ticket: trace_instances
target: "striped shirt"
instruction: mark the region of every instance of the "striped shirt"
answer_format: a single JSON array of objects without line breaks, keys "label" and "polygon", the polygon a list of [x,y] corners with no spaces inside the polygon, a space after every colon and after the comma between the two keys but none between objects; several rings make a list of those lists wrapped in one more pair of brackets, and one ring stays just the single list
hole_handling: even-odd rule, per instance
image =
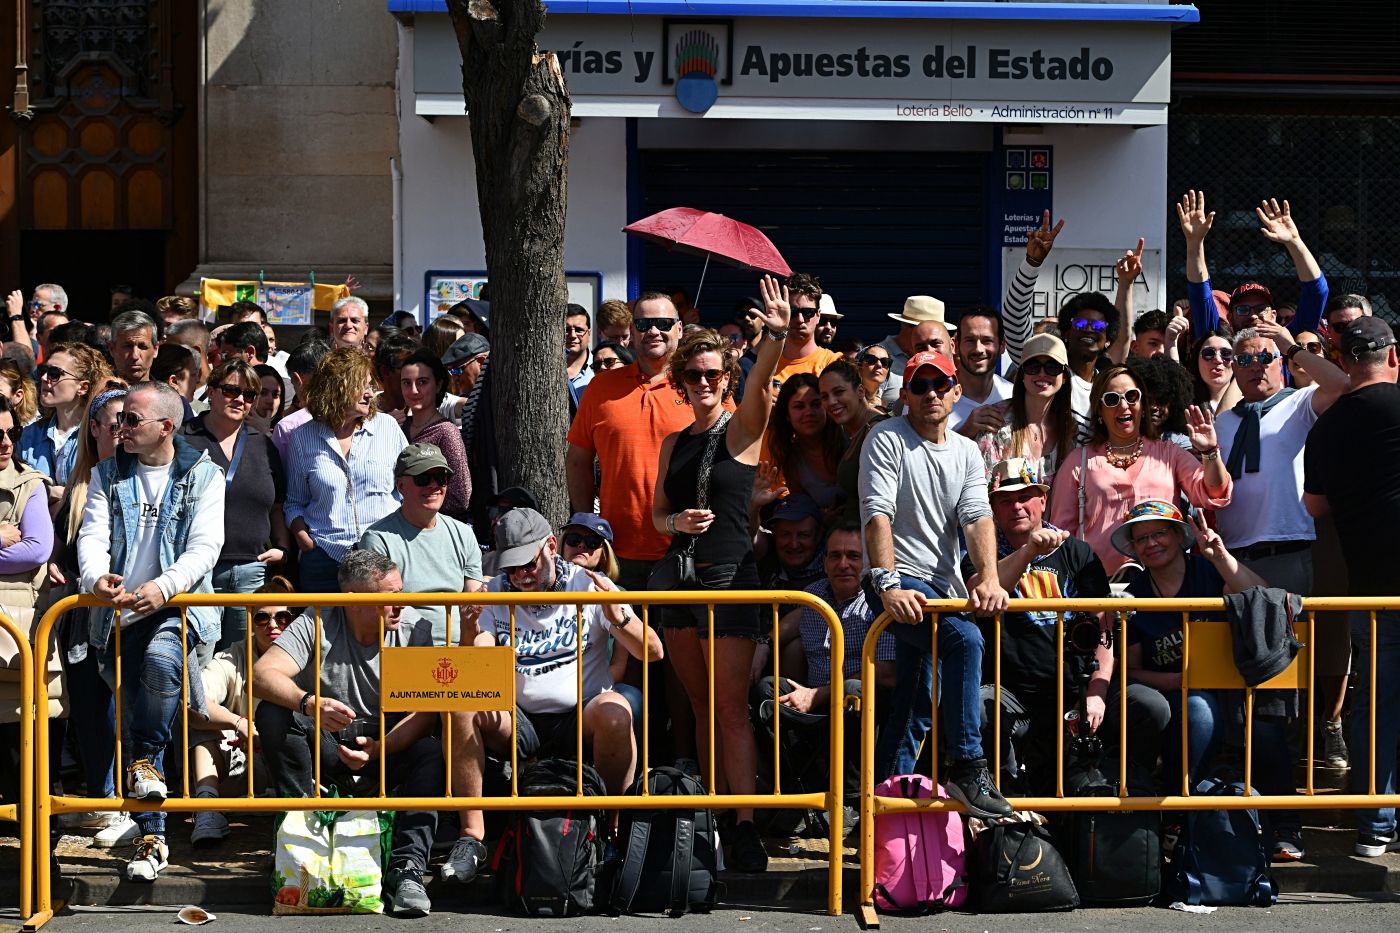
[{"label": "striped shirt", "polygon": [[1012,279],[1008,284],[1002,307],[1002,322],[1007,352],[1013,364],[1019,364],[1024,344],[1033,334],[1033,300],[1040,267],[1031,263],[1028,258],[1023,258]]},{"label": "striped shirt", "polygon": [[[831,604],[842,624],[845,647],[843,673],[846,678],[858,677],[863,643],[875,614],[870,611],[863,590],[859,590],[854,598],[843,602],[834,601],[830,582],[825,577],[804,590]],[[824,618],[814,609],[803,607],[799,621],[799,629],[808,671],[807,676],[808,686],[829,685],[831,674],[830,631]],[[895,640],[890,631],[881,634],[876,646],[875,661],[893,661],[895,657]]]},{"label": "striped shirt", "polygon": [[289,527],[298,516],[303,519],[314,542],[331,558],[338,561],[353,548],[370,525],[399,508],[399,499],[394,482],[393,468],[399,453],[408,444],[398,424],[386,414],[374,413],[353,432],[348,460],[342,455],[333,429],[314,419],[293,430],[288,447],[287,471],[288,481],[285,515]]}]

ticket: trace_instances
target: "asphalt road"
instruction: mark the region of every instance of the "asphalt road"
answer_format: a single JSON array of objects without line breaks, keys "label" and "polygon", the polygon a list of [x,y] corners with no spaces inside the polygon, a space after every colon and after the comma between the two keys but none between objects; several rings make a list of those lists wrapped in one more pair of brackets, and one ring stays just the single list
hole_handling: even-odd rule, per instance
[{"label": "asphalt road", "polygon": [[[1400,929],[1400,897],[1381,895],[1370,897],[1324,894],[1291,895],[1273,909],[1222,908],[1207,916],[1150,908],[1127,910],[1085,909],[1063,914],[1019,915],[974,915],[954,913],[922,918],[883,917],[881,930],[896,933],[1064,933],[1071,931],[1101,931],[1118,933],[1180,933],[1184,930],[1274,933],[1337,933]],[[449,933],[645,933],[656,930],[684,933],[852,933],[859,929],[853,917],[729,907],[707,915],[671,919],[652,917],[592,917],[564,920],[531,919],[482,913],[463,914],[443,902],[432,916],[416,920],[400,920],[388,917],[322,917],[290,918],[226,911],[207,927],[211,933],[226,931],[286,933],[294,927],[301,933],[364,933],[385,930]],[[108,909],[60,915],[44,928],[51,933],[122,933],[177,927],[173,911],[147,912]],[[14,920],[0,917],[0,932],[15,928]]]}]

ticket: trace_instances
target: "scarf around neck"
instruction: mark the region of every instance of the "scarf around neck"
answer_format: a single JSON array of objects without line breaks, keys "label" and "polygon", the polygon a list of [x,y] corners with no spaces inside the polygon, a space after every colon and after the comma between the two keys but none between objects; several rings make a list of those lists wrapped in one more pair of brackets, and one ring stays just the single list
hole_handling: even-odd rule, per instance
[{"label": "scarf around neck", "polygon": [[1227,468],[1232,479],[1239,479],[1246,473],[1258,473],[1261,455],[1261,419],[1277,404],[1295,392],[1294,388],[1286,387],[1268,398],[1257,402],[1241,400],[1231,410],[1242,419],[1227,460]]}]

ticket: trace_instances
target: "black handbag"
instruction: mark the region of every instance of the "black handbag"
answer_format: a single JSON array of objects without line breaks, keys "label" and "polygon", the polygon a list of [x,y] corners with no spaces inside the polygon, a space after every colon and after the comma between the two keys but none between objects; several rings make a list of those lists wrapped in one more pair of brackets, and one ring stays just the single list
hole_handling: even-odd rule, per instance
[{"label": "black handbag", "polygon": [[[698,582],[694,557],[697,536],[685,534],[686,542],[683,547],[670,549],[653,567],[648,579],[647,590],[660,591],[693,588]],[[716,424],[709,429],[697,479],[697,508],[707,509],[711,470],[719,442],[724,438],[726,427],[732,415],[727,411],[722,413]]]},{"label": "black handbag", "polygon": [[1032,822],[1013,822],[991,824],[975,837],[970,852],[973,898],[977,910],[987,913],[1009,913],[1066,910],[1078,907],[1080,899],[1069,871],[1045,828]]}]

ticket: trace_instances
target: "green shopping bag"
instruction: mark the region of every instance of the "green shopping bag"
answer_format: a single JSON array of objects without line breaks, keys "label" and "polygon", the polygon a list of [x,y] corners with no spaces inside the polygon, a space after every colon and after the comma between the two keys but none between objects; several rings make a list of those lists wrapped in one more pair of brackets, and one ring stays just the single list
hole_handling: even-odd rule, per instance
[{"label": "green shopping bag", "polygon": [[272,883],[275,915],[313,914],[383,913],[382,889],[385,864],[391,850],[393,812],[359,811],[294,811],[278,815],[275,825],[274,867]]}]

